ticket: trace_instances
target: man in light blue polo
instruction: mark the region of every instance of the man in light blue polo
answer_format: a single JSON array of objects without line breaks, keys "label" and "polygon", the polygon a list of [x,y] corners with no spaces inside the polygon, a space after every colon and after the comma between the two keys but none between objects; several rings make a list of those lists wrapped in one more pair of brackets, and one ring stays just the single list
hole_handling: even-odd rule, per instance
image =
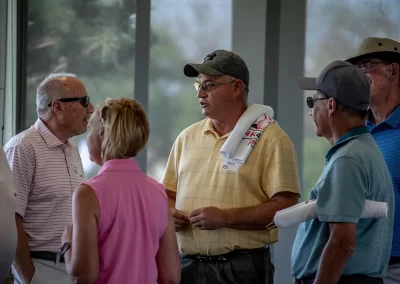
[{"label": "man in light blue polo", "polygon": [[[327,139],[333,145],[326,154],[326,163],[318,182],[312,190],[309,199],[316,200],[318,218],[300,224],[292,250],[292,273],[296,283],[328,284],[333,283],[348,284],[361,284],[383,283],[390,256],[394,214],[394,197],[392,181],[382,154],[365,124],[370,96],[370,87],[369,80],[359,68],[343,61],[335,61],[328,65],[317,78],[302,78],[298,84],[302,90],[314,90],[313,96],[306,99],[315,124],[316,134]],[[366,199],[387,202],[388,208],[387,219],[359,219]]]}]

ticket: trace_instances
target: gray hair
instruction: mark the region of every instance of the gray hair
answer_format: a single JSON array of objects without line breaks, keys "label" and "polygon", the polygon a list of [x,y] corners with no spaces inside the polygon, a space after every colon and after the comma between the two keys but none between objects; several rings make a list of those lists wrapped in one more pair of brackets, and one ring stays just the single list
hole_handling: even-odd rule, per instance
[{"label": "gray hair", "polygon": [[68,73],[54,73],[47,76],[39,85],[37,89],[36,100],[36,104],[37,108],[36,108],[38,116],[43,115],[48,115],[50,108],[48,105],[54,101],[54,100],[59,99],[64,97],[64,87],[60,81],[61,78],[68,77],[77,78],[76,74]]},{"label": "gray hair", "polygon": [[[247,105],[248,102],[248,99],[249,89],[248,85],[243,82],[244,87],[243,88],[243,97],[244,101]],[[239,79],[228,75],[229,80],[234,81],[232,80],[236,80]]]}]

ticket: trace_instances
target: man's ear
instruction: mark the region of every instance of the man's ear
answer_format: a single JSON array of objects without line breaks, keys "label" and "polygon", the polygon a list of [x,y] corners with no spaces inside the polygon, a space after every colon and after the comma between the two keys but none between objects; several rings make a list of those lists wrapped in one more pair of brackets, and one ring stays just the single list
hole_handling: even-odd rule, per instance
[{"label": "man's ear", "polygon": [[241,95],[243,91],[241,90],[244,90],[244,83],[240,80],[236,80],[232,83],[234,86],[235,95],[236,97],[240,95]]},{"label": "man's ear", "polygon": [[58,114],[62,114],[63,110],[63,107],[61,103],[57,101],[54,101],[51,106],[52,111],[58,115]]},{"label": "man's ear", "polygon": [[337,111],[338,105],[335,99],[333,98],[329,98],[328,101],[327,105],[328,111],[328,112],[329,117],[332,117],[335,113]]},{"label": "man's ear", "polygon": [[391,81],[399,82],[400,80],[400,68],[399,63],[393,63],[391,64],[391,68],[390,77]]}]

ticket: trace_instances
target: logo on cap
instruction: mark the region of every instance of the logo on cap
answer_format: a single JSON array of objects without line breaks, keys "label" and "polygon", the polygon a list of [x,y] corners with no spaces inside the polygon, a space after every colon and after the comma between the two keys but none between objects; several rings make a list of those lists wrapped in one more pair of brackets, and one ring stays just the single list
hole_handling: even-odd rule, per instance
[{"label": "logo on cap", "polygon": [[216,55],[216,53],[214,52],[210,53],[204,58],[204,61],[209,60],[213,60],[213,59]]}]

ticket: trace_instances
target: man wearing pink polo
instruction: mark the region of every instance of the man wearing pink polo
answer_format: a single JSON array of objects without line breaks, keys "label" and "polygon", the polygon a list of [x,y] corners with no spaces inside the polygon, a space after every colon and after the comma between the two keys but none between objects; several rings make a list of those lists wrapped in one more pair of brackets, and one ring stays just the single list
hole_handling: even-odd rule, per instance
[{"label": "man wearing pink polo", "polygon": [[68,139],[86,132],[88,120],[93,109],[83,83],[72,74],[51,74],[38,86],[36,99],[38,119],[33,126],[12,138],[4,148],[8,162],[13,173],[16,197],[16,221],[18,237],[17,251],[13,265],[14,283],[31,283],[35,284],[60,283],[71,283],[65,271],[64,259],[60,255],[60,241],[64,229],[72,220],[72,193],[84,179],[83,167],[77,147]]}]

